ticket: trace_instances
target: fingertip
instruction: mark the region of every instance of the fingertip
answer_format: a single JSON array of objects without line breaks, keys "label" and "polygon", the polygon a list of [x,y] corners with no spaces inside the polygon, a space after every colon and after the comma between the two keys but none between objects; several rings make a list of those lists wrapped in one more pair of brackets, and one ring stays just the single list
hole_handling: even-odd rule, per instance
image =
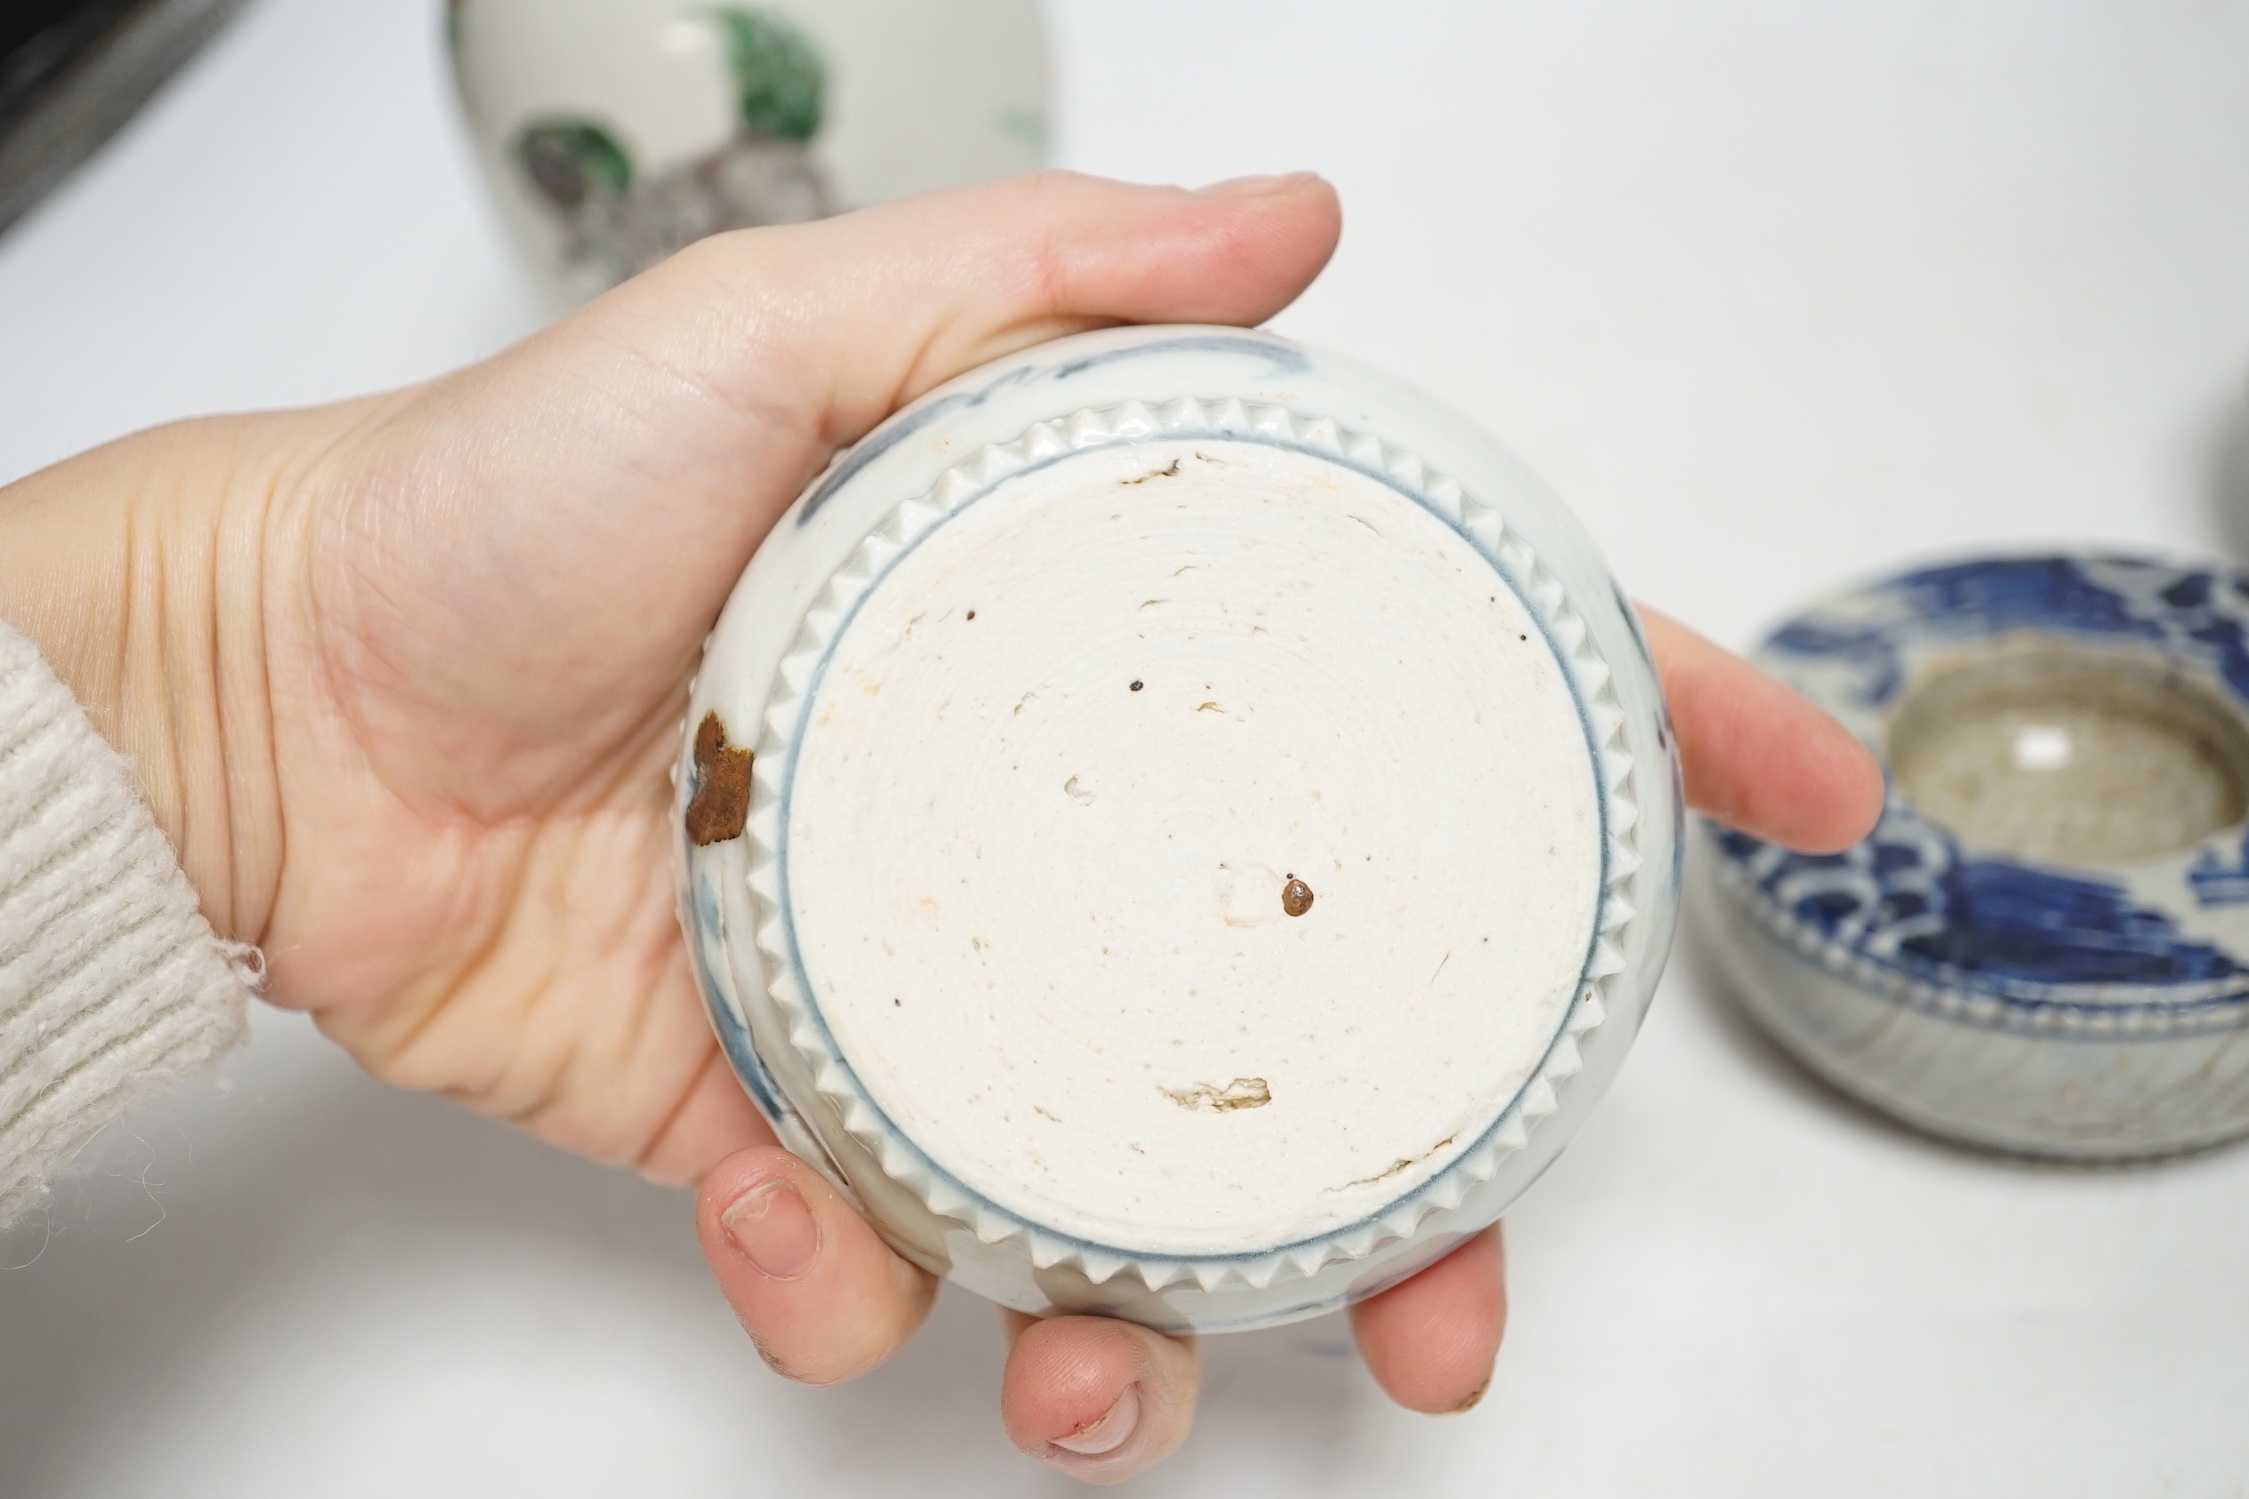
[{"label": "fingertip", "polygon": [[1507,1318],[1503,1248],[1497,1224],[1409,1279],[1376,1296],[1351,1306],[1350,1315],[1355,1338],[1370,1373],[1389,1397],[1405,1408],[1428,1414],[1456,1413],[1474,1407],[1488,1388]]},{"label": "fingertip", "polygon": [[1012,318],[959,321],[930,351],[938,360],[919,371],[912,386],[953,373],[954,365],[993,357],[1061,333],[1117,323],[1260,324],[1294,301],[1327,265],[1341,234],[1340,202],[1333,185],[1311,172],[1234,179],[1197,190],[1122,182],[1064,170],[1055,170],[898,206],[925,221],[924,233],[953,238],[969,253],[959,266],[975,276],[960,291],[988,297],[995,287],[1011,288]]},{"label": "fingertip", "polygon": [[1866,836],[1880,816],[1884,798],[1883,772],[1876,756],[1830,714],[1750,662],[1652,610],[1640,610],[1671,713],[1689,804],[1732,827],[1804,853],[1825,854],[1848,848]]},{"label": "fingertip", "polygon": [[1292,173],[1246,175],[1216,181],[1191,190],[1196,196],[1210,199],[1251,200],[1276,196],[1294,191],[1322,180],[1316,172],[1301,171]]},{"label": "fingertip", "polygon": [[1077,1316],[1040,1319],[1010,1313],[1008,1319],[1013,1337],[1002,1390],[1002,1418],[1009,1436],[1025,1454],[1045,1459],[1056,1438],[1084,1430],[1101,1418],[1139,1375],[1143,1352],[1119,1325]]},{"label": "fingertip", "polygon": [[921,1324],[934,1296],[934,1278],[898,1257],[819,1174],[778,1146],[760,1146],[730,1155],[708,1174],[698,1191],[696,1227],[705,1256],[728,1303],[766,1361],[789,1378],[812,1385],[838,1384],[886,1362]]},{"label": "fingertip", "polygon": [[1299,297],[1332,259],[1342,232],[1341,200],[1334,186],[1315,172],[1295,172],[1281,175],[1231,179],[1184,195],[1185,217],[1165,228],[1173,241],[1160,276],[1139,293],[1147,302],[1145,310],[1129,314],[1132,320],[1253,325],[1265,321]]},{"label": "fingertip", "polygon": [[1175,1451],[1191,1431],[1199,1378],[1199,1357],[1191,1340],[1173,1338],[1135,1325],[1101,1317],[1061,1316],[1041,1320],[1010,1313],[1011,1346],[1001,1394],[1004,1429],[1021,1451],[1085,1481],[1110,1484],[1143,1471]]},{"label": "fingertip", "polygon": [[1677,727],[1690,800],[1731,826],[1804,853],[1828,854],[1850,847],[1870,832],[1881,811],[1884,789],[1882,770],[1873,753],[1825,710],[1751,664],[1728,653],[1712,665],[1692,697],[1692,718]]},{"label": "fingertip", "polygon": [[1339,241],[1342,227],[1341,196],[1334,185],[1315,171],[1295,171],[1290,173],[1232,178],[1193,190],[1192,196],[1207,204],[1225,204],[1229,213],[1270,227],[1266,232],[1276,233],[1292,254],[1302,259],[1305,283],[1327,262]]},{"label": "fingertip", "polygon": [[1880,763],[1872,751],[1837,720],[1804,699],[1796,697],[1818,720],[1807,728],[1802,752],[1807,762],[1807,780],[1818,788],[1809,799],[1820,815],[1806,819],[1794,837],[1779,840],[1804,853],[1821,854],[1839,853],[1866,838],[1878,823],[1885,801],[1885,777]]}]

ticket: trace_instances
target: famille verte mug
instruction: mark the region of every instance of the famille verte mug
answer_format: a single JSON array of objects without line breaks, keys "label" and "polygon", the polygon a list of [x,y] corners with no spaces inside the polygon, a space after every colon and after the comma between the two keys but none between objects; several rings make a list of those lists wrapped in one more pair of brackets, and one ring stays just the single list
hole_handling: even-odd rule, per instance
[{"label": "famille verte mug", "polygon": [[804,221],[918,192],[1028,172],[1044,165],[1048,90],[1043,28],[1036,0],[723,0],[451,0],[449,28],[455,75],[481,163],[511,233],[552,296],[567,305],[589,298],[695,240],[717,231]]},{"label": "famille verte mug", "polygon": [[724,609],[697,679],[677,779],[682,921],[715,1024],[740,1075],[787,1145],[825,1172],[909,1259],[1018,1310],[1108,1312],[1167,1329],[1240,1329],[1309,1316],[1386,1287],[1486,1225],[1552,1161],[1620,1065],[1666,956],[1677,902],[1680,789],[1656,676],[1632,613],[1582,529],[1532,472],[1464,419],[1388,376],[1258,331],[1153,326],[1080,335],[1008,357],[930,392],[838,458],[781,519]]}]

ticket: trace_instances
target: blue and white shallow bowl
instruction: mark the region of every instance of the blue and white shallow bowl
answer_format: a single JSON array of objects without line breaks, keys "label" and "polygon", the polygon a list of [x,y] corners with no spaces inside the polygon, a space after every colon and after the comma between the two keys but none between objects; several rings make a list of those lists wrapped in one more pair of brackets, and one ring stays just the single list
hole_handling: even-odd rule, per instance
[{"label": "blue and white shallow bowl", "polygon": [[1658,687],[1638,626],[1583,532],[1533,474],[1469,423],[1386,376],[1257,331],[1164,327],[1085,334],[1001,360],[925,396],[840,457],[777,525],[722,615],[695,687],[679,777],[684,921],[718,1033],[782,1140],[848,1192],[903,1255],[1022,1311],[1101,1311],[1172,1329],[1241,1329],[1312,1315],[1395,1282],[1496,1218],[1557,1154],[1622,1061],[1667,952],[1676,906],[1680,797]]},{"label": "blue and white shallow bowl", "polygon": [[1987,1148],[2086,1159],[2141,1157],[2201,1146],[2249,1131],[2249,584],[2229,572],[2103,554],[1988,559],[1918,571],[1845,595],[1787,623],[1761,649],[1760,663],[1829,709],[1887,762],[1891,784],[1882,820],[1870,838],[1840,856],[1808,857],[1714,826],[1717,945],[1748,1008],[1785,1047],[1834,1084],[1925,1130]]}]

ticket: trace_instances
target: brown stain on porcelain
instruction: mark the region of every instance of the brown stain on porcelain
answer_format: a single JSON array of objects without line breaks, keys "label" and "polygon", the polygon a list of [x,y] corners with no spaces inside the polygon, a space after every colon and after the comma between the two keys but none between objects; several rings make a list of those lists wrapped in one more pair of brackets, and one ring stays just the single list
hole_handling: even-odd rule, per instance
[{"label": "brown stain on porcelain", "polygon": [[707,714],[697,728],[693,753],[696,770],[696,788],[685,815],[685,829],[690,840],[697,848],[741,837],[746,829],[755,752],[729,746],[724,726],[714,711]]},{"label": "brown stain on porcelain", "polygon": [[1182,464],[1180,459],[1174,458],[1168,467],[1132,479],[1121,481],[1126,486],[1142,485],[1152,479],[1161,478],[1176,477],[1181,471]]},{"label": "brown stain on porcelain", "polygon": [[1222,1088],[1202,1083],[1185,1090],[1162,1090],[1168,1098],[1183,1109],[1199,1112],[1226,1112],[1263,1107],[1271,1103],[1271,1091],[1265,1078],[1237,1078]]},{"label": "brown stain on porcelain", "polygon": [[[1418,1165],[1452,1144],[1458,1136],[1449,1135],[1415,1157],[1396,1159],[1391,1166],[1374,1175],[1347,1183],[1345,1188],[1377,1184],[1408,1170]],[[1343,1189],[1329,1188],[1330,1192]]]}]

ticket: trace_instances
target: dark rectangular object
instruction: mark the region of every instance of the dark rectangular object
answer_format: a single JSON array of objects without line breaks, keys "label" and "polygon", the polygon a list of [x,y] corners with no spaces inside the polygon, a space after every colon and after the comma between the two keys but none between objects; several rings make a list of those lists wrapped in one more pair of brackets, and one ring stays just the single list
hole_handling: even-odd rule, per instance
[{"label": "dark rectangular object", "polygon": [[106,141],[239,6],[243,0],[0,0],[0,230],[10,225]]}]

